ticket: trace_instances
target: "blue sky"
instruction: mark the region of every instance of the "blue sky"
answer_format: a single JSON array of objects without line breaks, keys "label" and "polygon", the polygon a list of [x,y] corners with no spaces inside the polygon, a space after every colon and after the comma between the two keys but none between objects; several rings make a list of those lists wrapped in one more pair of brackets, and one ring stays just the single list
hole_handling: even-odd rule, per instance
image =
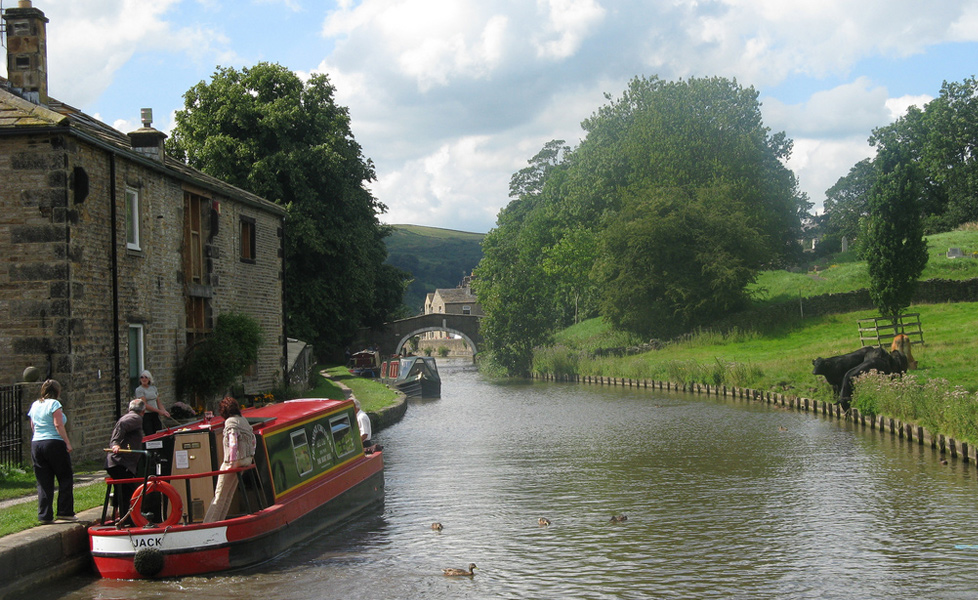
[{"label": "blue sky", "polygon": [[[507,203],[509,178],[551,138],[577,145],[582,135],[580,123],[605,102],[604,93],[618,96],[635,75],[657,75],[664,79],[720,75],[759,90],[765,124],[795,140],[794,152],[788,164],[818,208],[826,190],[856,162],[873,154],[866,141],[873,128],[890,123],[912,104],[923,104],[938,95],[943,81],[962,81],[978,72],[978,0],[860,0],[467,0],[32,0],[48,16],[49,94],[127,132],[138,127],[139,108],[152,107],[157,128],[169,132],[186,90],[211,76],[218,65],[240,68],[264,61],[281,63],[301,75],[327,72],[337,89],[337,100],[350,109],[354,134],[376,166],[378,179],[370,189],[390,210],[381,220],[479,232],[493,228],[497,211]],[[4,7],[16,6],[16,0],[3,0]]]}]

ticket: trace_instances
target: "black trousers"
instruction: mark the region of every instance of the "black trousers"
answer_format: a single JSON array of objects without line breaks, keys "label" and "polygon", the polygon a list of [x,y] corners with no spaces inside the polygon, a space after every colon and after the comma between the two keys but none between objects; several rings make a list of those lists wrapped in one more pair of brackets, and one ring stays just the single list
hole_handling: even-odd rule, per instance
[{"label": "black trousers", "polygon": [[63,439],[32,441],[31,452],[33,467],[37,483],[38,503],[38,519],[42,521],[54,520],[53,505],[56,479],[58,487],[57,517],[74,517],[73,486],[73,472],[70,455]]},{"label": "black trousers", "polygon": [[[121,518],[129,512],[131,498],[140,484],[135,483],[127,483],[115,484],[114,499],[113,503],[117,511],[118,518]],[[131,472],[123,466],[119,465],[107,467],[107,472],[110,478],[115,479],[126,479],[135,478],[136,474]]]},{"label": "black trousers", "polygon": [[143,416],[143,427],[144,435],[151,435],[156,432],[163,429],[161,419],[158,413],[151,412],[147,409]]}]

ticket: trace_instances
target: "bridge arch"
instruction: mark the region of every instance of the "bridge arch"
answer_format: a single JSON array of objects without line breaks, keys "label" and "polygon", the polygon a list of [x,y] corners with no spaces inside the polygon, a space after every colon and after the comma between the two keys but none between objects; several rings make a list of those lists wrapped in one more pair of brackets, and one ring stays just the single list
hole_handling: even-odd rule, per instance
[{"label": "bridge arch", "polygon": [[394,354],[402,354],[402,350],[405,344],[414,336],[429,332],[440,331],[446,331],[450,333],[459,335],[472,349],[474,355],[478,354],[478,347],[474,341],[464,332],[450,328],[436,327],[428,326],[406,334],[399,340],[394,349]]},{"label": "bridge arch", "polygon": [[405,343],[413,336],[432,331],[447,331],[462,337],[476,354],[483,342],[479,329],[482,316],[445,313],[430,313],[389,322],[380,327],[361,329],[355,343],[363,347],[374,347],[384,356],[400,353]]}]

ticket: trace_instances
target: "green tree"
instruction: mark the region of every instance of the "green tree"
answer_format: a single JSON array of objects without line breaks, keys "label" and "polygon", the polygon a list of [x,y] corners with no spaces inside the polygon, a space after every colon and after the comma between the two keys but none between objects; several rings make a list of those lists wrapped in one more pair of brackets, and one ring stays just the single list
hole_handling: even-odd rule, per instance
[{"label": "green tree", "polygon": [[870,296],[882,316],[894,319],[910,304],[918,280],[927,262],[927,244],[924,238],[919,203],[922,185],[919,167],[909,154],[907,147],[892,136],[881,132],[877,139],[879,147],[876,159],[877,175],[869,195],[869,215],[864,252],[870,276]]},{"label": "green tree", "polygon": [[922,153],[922,163],[928,177],[939,189],[939,193],[930,193],[928,199],[930,205],[924,207],[925,214],[930,215],[933,222],[929,229],[938,231],[949,230],[963,223],[978,220],[978,163],[978,80],[972,77],[960,82],[944,82],[939,97],[927,104],[922,116],[918,135],[924,138]]},{"label": "green tree", "polygon": [[600,218],[603,235],[597,266],[593,272],[600,292],[601,314],[615,324],[641,334],[659,334],[696,325],[708,316],[743,306],[746,287],[761,266],[791,262],[799,255],[800,218],[811,206],[783,162],[790,156],[791,142],[781,133],[773,134],[763,125],[756,91],[720,77],[673,82],[635,78],[621,99],[600,110],[585,126],[589,134],[571,160],[571,204],[593,205],[592,218]]},{"label": "green tree", "polygon": [[212,334],[188,349],[176,378],[176,392],[179,397],[186,397],[206,404],[225,392],[257,359],[262,340],[261,330],[257,321],[249,315],[231,312],[219,315]]},{"label": "green tree", "polygon": [[387,208],[370,194],[365,185],[376,177],[372,163],[364,157],[351,131],[348,110],[334,102],[334,88],[325,75],[314,75],[305,83],[287,68],[277,64],[260,63],[248,69],[218,68],[210,82],[201,82],[184,94],[185,108],[176,114],[176,125],[167,146],[173,155],[183,157],[191,166],[287,207],[285,243],[286,265],[286,319],[288,335],[312,341],[320,352],[339,351],[355,334],[358,327],[381,323],[400,307],[406,273],[384,264],[387,255],[383,240],[391,232],[377,219]]},{"label": "green tree", "polygon": [[830,188],[826,191],[826,199],[824,203],[824,220],[822,244],[830,244],[835,251],[841,250],[841,239],[846,238],[851,243],[858,239],[862,232],[862,220],[868,213],[869,193],[875,180],[875,173],[872,159],[864,159],[852,167],[847,175],[841,178]]},{"label": "green tree", "polygon": [[627,193],[624,207],[603,231],[601,256],[595,267],[596,275],[602,282],[601,312],[616,327],[648,336],[671,336],[708,322],[710,318],[744,306],[748,299],[746,286],[755,280],[761,246],[754,242],[760,234],[748,224],[749,220],[725,202],[726,194],[720,189],[650,188]]}]

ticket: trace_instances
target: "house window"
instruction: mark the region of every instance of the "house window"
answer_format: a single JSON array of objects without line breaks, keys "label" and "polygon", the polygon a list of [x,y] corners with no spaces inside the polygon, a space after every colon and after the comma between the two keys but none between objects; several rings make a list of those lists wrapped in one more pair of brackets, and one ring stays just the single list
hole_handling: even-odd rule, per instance
[{"label": "house window", "polygon": [[184,205],[185,213],[184,270],[187,283],[203,284],[203,263],[202,208],[207,200],[200,196],[185,191],[185,201]]},{"label": "house window", "polygon": [[127,249],[140,250],[139,211],[139,194],[137,190],[131,188],[127,188],[125,194],[126,207],[125,208]]},{"label": "house window", "polygon": [[462,314],[465,315],[470,315],[471,313],[471,307],[469,306],[463,306],[462,309]]},{"label": "house window", "polygon": [[144,331],[142,325],[130,325],[128,335],[129,370],[129,386],[130,394],[139,384],[139,374],[143,371],[145,362],[144,349]]},{"label": "house window", "polygon": [[240,224],[240,257],[242,262],[255,263],[256,259],[256,220],[248,217],[241,217]]}]

